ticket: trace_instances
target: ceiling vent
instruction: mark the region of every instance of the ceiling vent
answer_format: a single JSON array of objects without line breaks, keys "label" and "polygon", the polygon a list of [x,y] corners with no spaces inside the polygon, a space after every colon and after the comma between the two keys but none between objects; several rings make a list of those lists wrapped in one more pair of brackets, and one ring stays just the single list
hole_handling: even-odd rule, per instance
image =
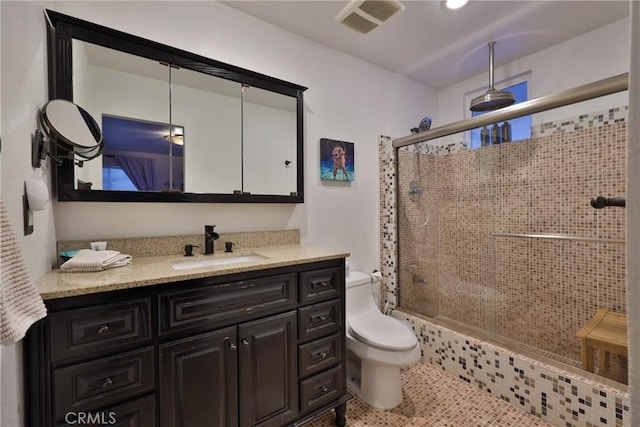
[{"label": "ceiling vent", "polygon": [[348,5],[336,16],[336,20],[348,27],[363,34],[366,34],[373,30],[393,16],[404,11],[405,7],[397,0],[361,0],[359,1],[350,1]]}]

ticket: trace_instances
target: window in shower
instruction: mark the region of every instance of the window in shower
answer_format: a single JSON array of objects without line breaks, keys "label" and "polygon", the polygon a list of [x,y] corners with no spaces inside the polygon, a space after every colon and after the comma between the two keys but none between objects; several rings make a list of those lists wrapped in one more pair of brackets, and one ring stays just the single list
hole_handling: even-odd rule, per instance
[{"label": "window in shower", "polygon": [[[530,138],[531,136],[532,116],[531,115],[513,119],[508,122],[511,128],[511,136],[510,141],[517,141]],[[509,91],[513,93],[516,99],[515,104],[520,103],[528,100],[528,84],[527,79],[516,84],[502,88],[501,90]],[[470,131],[471,136],[470,141],[470,148],[475,149],[482,146],[481,139],[481,128],[477,128]],[[483,114],[486,112],[472,112],[472,118]],[[491,126],[487,126],[489,133],[491,133]],[[504,122],[497,125],[503,126]]]}]

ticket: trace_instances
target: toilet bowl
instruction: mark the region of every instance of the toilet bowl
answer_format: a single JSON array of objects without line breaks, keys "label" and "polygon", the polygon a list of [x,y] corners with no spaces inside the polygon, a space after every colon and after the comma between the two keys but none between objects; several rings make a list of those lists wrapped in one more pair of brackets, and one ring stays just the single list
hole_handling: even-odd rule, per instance
[{"label": "toilet bowl", "polygon": [[371,276],[361,272],[353,271],[346,275],[346,317],[347,369],[347,383],[349,388],[358,398],[371,406],[381,409],[390,409],[398,405],[402,400],[402,394],[400,376],[400,368],[416,363],[422,357],[418,341],[412,329],[406,324],[392,317],[382,314],[374,301]]}]

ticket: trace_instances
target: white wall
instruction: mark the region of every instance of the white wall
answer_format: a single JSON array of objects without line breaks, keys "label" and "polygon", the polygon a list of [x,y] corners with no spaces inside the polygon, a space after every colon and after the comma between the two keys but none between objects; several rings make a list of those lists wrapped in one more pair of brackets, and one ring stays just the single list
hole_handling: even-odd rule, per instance
[{"label": "white wall", "polygon": [[[35,213],[35,233],[19,238],[29,270],[35,279],[50,270],[55,254],[55,240],[147,236],[203,232],[204,223],[216,223],[220,232],[300,228],[304,242],[351,251],[353,267],[368,271],[378,267],[378,136],[382,134],[404,136],[426,112],[435,112],[436,92],[400,76],[294,35],[214,2],[69,2],[1,1],[2,152],[2,197],[17,232],[22,229],[21,198],[25,178],[44,176],[49,183],[51,164],[37,171],[30,166],[30,137],[36,126],[36,112],[47,101],[46,43],[44,9],[48,8],[225,62],[309,87],[305,94],[305,203],[300,205],[93,203],[51,203],[47,210]],[[356,180],[348,185],[322,183],[319,179],[319,140],[324,137],[356,142]],[[14,346],[1,348],[2,426],[21,426],[21,383],[20,348]]]},{"label": "white wall", "polygon": [[[38,277],[50,269],[54,258],[53,250],[55,238],[51,209],[34,213],[35,229],[33,234],[22,238],[22,197],[25,179],[43,177],[48,183],[50,170],[48,166],[39,171],[31,168],[31,134],[36,128],[36,113],[47,98],[45,65],[46,61],[45,27],[42,10],[49,3],[39,2],[11,2],[1,1],[0,6],[1,13],[0,38],[1,68],[0,77],[2,114],[1,118],[2,140],[1,195],[13,227],[20,240],[22,250],[27,256],[25,260],[32,276]],[[0,377],[1,413],[0,426],[20,426],[22,392],[21,345],[0,347]]]},{"label": "white wall", "polygon": [[[529,82],[529,99],[534,99],[630,71],[629,70],[630,60],[629,17],[556,45],[495,69],[496,88],[501,89],[499,82],[523,73],[530,73]],[[470,117],[468,102],[464,102],[465,95],[480,89],[486,90],[488,85],[488,72],[438,91],[438,116],[432,127],[443,125]],[[534,115],[533,124],[542,123],[555,119],[575,116],[590,111],[598,111],[628,104],[628,92],[622,93]],[[434,144],[444,144],[461,140],[461,134],[435,140]],[[500,46],[498,42],[494,48],[499,52]]]}]

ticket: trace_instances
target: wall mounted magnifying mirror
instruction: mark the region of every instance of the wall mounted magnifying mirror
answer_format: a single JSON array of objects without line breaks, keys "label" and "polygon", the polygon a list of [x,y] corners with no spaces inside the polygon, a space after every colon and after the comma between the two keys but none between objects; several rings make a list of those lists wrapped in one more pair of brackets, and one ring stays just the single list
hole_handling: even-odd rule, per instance
[{"label": "wall mounted magnifying mirror", "polygon": [[57,169],[57,199],[63,201],[153,202],[298,203],[304,202],[303,161],[303,94],[305,87],[55,12],[46,10],[49,25],[50,95],[57,99],[65,99],[83,105],[95,119],[105,138],[104,151],[92,161],[84,161],[83,168],[64,157]]},{"label": "wall mounted magnifying mirror", "polygon": [[[101,155],[104,149],[104,139],[100,128],[92,116],[83,108],[67,100],[55,99],[45,104],[39,112],[38,118],[43,131],[36,130],[32,142],[32,167],[40,167],[42,161],[48,156],[61,166],[64,156],[73,162],[81,168],[85,161],[91,160]],[[48,137],[48,142],[44,137],[41,131]]]}]

